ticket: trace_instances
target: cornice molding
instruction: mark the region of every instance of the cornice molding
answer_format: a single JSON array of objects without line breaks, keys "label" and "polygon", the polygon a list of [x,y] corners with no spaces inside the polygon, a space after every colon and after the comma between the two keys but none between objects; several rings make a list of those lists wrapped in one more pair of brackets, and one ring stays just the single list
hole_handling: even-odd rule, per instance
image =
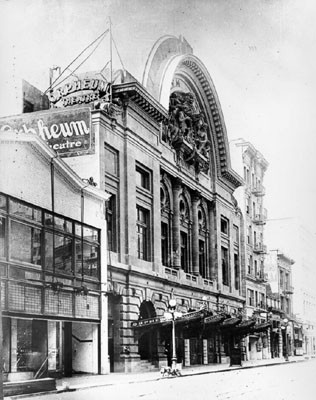
[{"label": "cornice molding", "polygon": [[119,96],[119,97],[124,95],[128,97],[128,99],[134,102],[157,122],[159,123],[163,121],[167,120],[168,116],[167,110],[151,95],[141,86],[141,84],[136,81],[121,84],[113,86],[113,96]]}]

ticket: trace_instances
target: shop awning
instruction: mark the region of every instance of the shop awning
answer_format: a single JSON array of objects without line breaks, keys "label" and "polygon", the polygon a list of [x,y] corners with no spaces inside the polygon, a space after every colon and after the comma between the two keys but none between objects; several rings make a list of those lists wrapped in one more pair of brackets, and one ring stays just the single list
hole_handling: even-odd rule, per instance
[{"label": "shop awning", "polygon": [[227,329],[232,328],[238,324],[239,324],[242,318],[240,317],[230,317],[232,318],[227,318],[222,322],[221,322],[219,326],[221,330],[223,330]]},{"label": "shop awning", "polygon": [[196,322],[201,321],[204,317],[208,315],[209,313],[207,310],[203,309],[201,310],[200,310],[184,314],[179,318],[176,319],[176,324],[181,323],[185,323]]},{"label": "shop awning", "polygon": [[252,327],[256,324],[256,320],[252,319],[248,319],[250,320],[244,320],[240,321],[237,325],[234,326],[234,332],[239,333],[246,333],[251,331]]},{"label": "shop awning", "polygon": [[215,315],[204,318],[204,324],[208,327],[214,325],[216,325],[220,323],[226,319],[226,315],[224,314],[218,314],[216,315]]},{"label": "shop awning", "polygon": [[252,334],[253,333],[256,333],[265,331],[272,326],[270,321],[266,322],[254,325],[251,329]]}]

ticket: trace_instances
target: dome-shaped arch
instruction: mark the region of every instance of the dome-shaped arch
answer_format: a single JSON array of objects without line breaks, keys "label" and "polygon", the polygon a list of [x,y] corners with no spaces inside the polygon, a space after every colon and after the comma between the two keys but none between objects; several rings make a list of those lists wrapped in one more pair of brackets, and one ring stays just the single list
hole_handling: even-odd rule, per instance
[{"label": "dome-shaped arch", "polygon": [[183,221],[185,218],[188,222],[189,221],[192,219],[192,208],[191,197],[189,191],[184,187],[181,192],[179,198],[179,204],[180,218],[182,217]]},{"label": "dome-shaped arch", "polygon": [[167,36],[157,41],[150,54],[146,66],[143,83],[150,92],[164,107],[169,108],[169,100],[172,89],[174,79],[178,77],[182,79],[186,86],[192,90],[197,97],[207,122],[208,130],[208,138],[211,144],[211,155],[210,159],[211,169],[211,174],[215,177],[227,180],[235,188],[241,184],[241,179],[231,168],[228,139],[223,115],[217,93],[212,80],[204,64],[196,57],[192,53],[192,49],[185,39]]},{"label": "dome-shaped arch", "polygon": [[173,201],[172,188],[172,184],[168,176],[164,173],[161,178],[160,188],[161,190],[161,194],[160,198],[161,202],[161,210],[173,210]]}]

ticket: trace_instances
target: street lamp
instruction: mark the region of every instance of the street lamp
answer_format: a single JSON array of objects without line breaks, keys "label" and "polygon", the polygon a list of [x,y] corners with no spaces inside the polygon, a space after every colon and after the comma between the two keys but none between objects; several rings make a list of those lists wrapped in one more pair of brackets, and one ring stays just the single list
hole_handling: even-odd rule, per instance
[{"label": "street lamp", "polygon": [[176,300],[172,297],[169,301],[168,308],[168,312],[165,312],[164,315],[165,318],[172,321],[172,362],[171,369],[172,371],[176,371],[176,367],[177,359],[176,350],[175,329],[175,320],[183,315],[182,314],[181,312],[176,312]]},{"label": "street lamp", "polygon": [[289,322],[287,318],[283,319],[285,334],[285,351],[284,358],[285,356],[285,361],[289,361],[288,354],[288,343],[287,330],[288,322]]}]

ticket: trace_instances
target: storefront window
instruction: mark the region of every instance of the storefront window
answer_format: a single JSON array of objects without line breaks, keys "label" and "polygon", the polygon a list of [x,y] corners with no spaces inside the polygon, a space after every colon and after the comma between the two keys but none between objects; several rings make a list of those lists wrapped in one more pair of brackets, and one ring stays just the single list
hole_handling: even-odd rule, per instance
[{"label": "storefront window", "polygon": [[41,265],[41,233],[40,229],[33,228],[33,227],[13,221],[11,223],[10,247],[11,249],[11,258],[18,261],[32,263],[32,264]]},{"label": "storefront window", "polygon": [[37,209],[38,208],[33,207],[23,204],[18,201],[11,199],[10,200],[10,214],[13,215],[20,217],[38,222],[41,222],[41,210]]},{"label": "storefront window", "polygon": [[88,276],[99,277],[98,258],[98,247],[92,244],[83,242],[83,255],[82,252],[82,242],[76,239],[76,273],[82,274]]},{"label": "storefront window", "polygon": [[[72,258],[73,254],[72,247],[72,240],[70,237],[57,234],[55,234],[55,244],[53,238],[53,233],[45,232],[45,245],[46,269],[54,269],[59,270],[67,272],[72,272]],[[53,245],[55,249],[53,257],[53,255]]]}]

